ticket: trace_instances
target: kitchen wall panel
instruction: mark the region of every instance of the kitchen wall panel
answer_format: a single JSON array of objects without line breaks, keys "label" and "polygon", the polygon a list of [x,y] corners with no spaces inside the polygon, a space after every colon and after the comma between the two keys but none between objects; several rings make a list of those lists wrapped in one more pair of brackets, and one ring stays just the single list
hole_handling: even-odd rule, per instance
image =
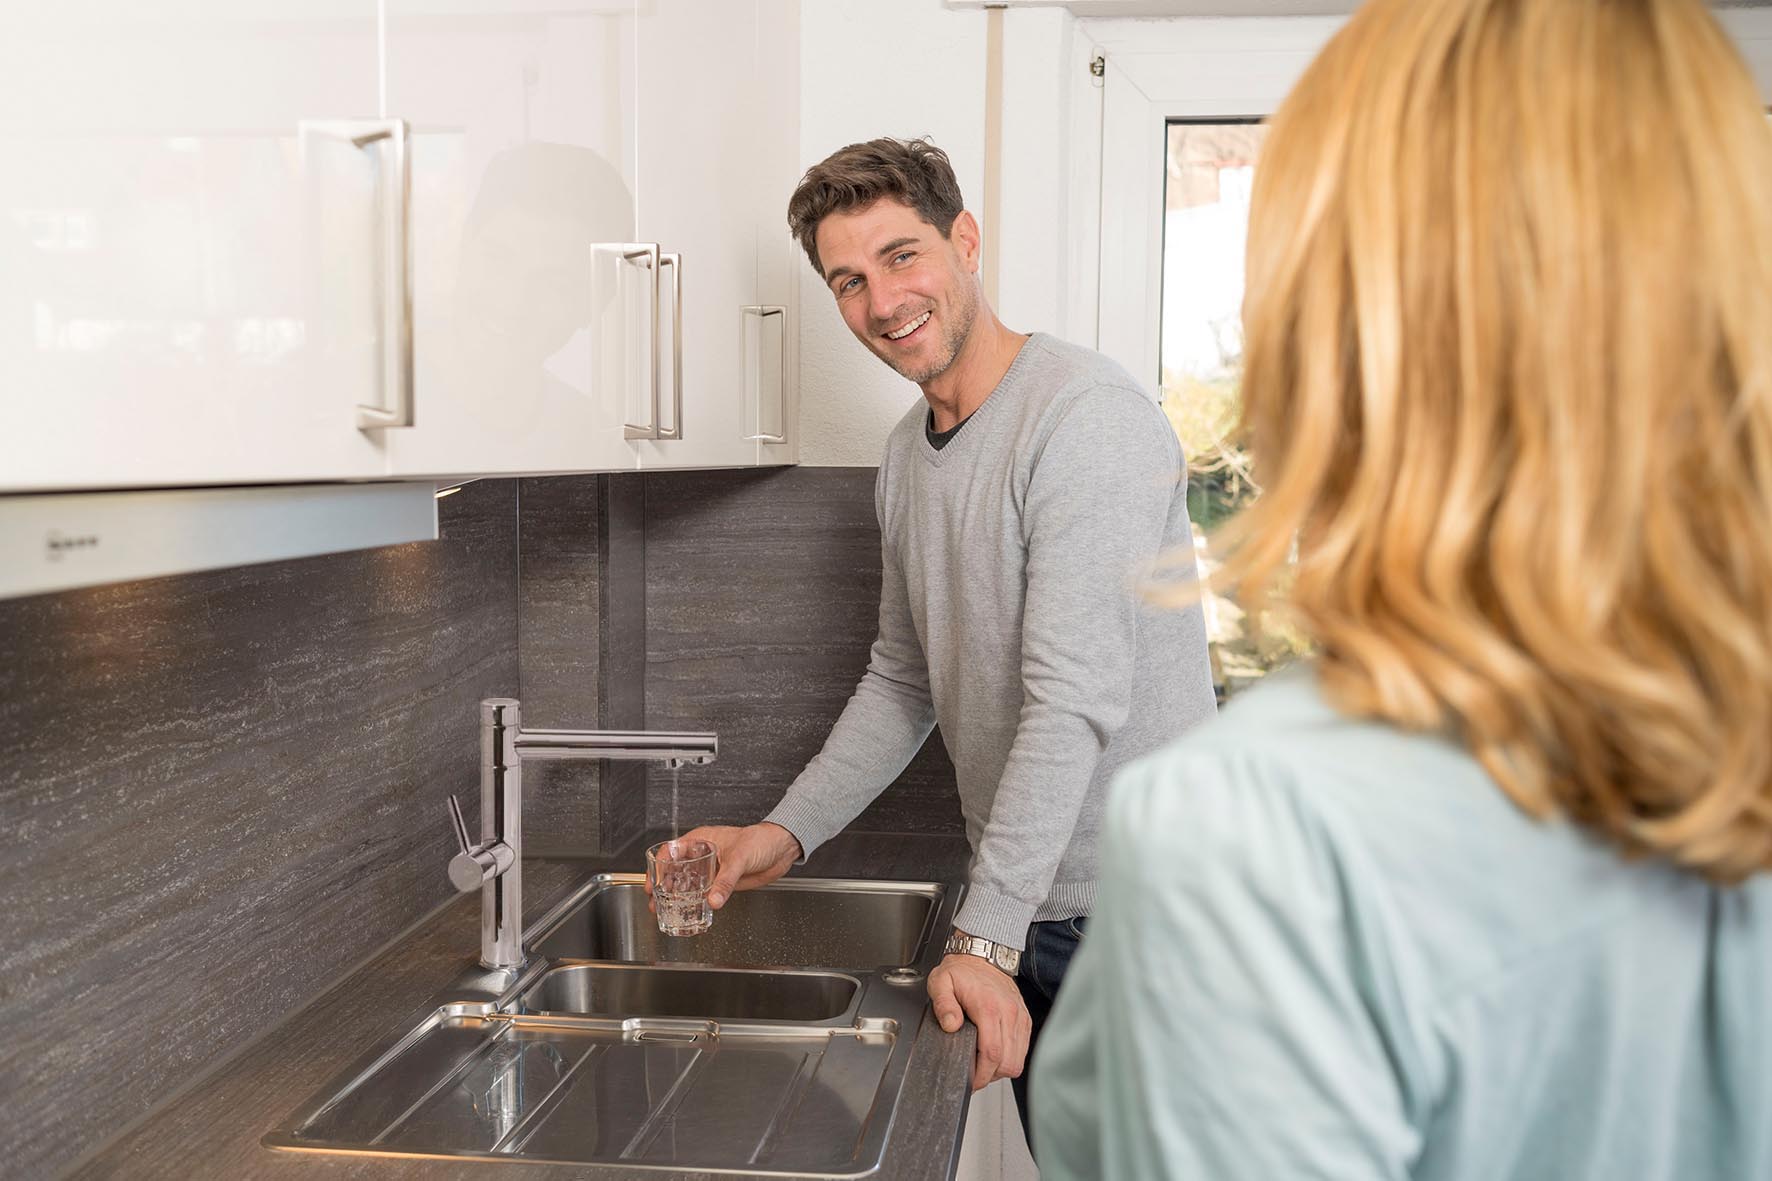
[{"label": "kitchen wall panel", "polygon": [[[518,482],[521,575],[518,580],[519,654],[523,724],[533,728],[581,728],[602,726],[600,614],[604,589],[601,515],[605,512],[600,477],[526,478]],[[601,840],[598,806],[604,763],[561,761],[530,763],[524,771],[526,847],[535,850],[597,850]]]},{"label": "kitchen wall panel", "polygon": [[[718,731],[721,756],[711,765],[682,769],[679,788],[680,828],[701,823],[747,823],[761,818],[820,747],[862,673],[877,626],[881,564],[874,500],[875,468],[804,468],[645,475],[646,657],[646,716],[652,728]],[[860,832],[951,833],[963,832],[951,765],[936,733],[900,778],[850,826]],[[647,817],[652,828],[670,826],[670,773],[651,770]]]}]

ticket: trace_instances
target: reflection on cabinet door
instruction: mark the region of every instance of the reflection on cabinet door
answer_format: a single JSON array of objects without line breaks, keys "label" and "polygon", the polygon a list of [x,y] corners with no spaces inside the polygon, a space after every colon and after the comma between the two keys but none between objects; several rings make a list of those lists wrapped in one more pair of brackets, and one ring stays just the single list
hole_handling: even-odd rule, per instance
[{"label": "reflection on cabinet door", "polygon": [[311,146],[298,125],[375,112],[377,73],[376,0],[337,0],[320,13],[301,0],[198,7],[169,0],[91,0],[77,5],[9,4],[0,9],[0,491],[339,479],[385,475],[384,429],[359,429],[359,405],[384,405],[387,309],[387,197],[400,178],[390,144]]},{"label": "reflection on cabinet door", "polygon": [[417,427],[390,440],[391,468],[395,475],[435,476],[613,470],[635,467],[635,450],[624,436],[625,388],[609,389],[604,370],[650,352],[649,339],[614,357],[609,341],[637,328],[598,303],[597,276],[601,244],[633,242],[635,235],[635,0],[554,0],[546,5],[514,6],[501,0],[388,0],[388,110],[412,123]]},{"label": "reflection on cabinet door", "polygon": [[785,380],[785,328],[788,310],[781,306],[752,306],[744,309],[746,316],[744,347],[745,413],[750,432],[746,437],[760,444],[779,445],[788,442],[784,413],[786,405]]}]

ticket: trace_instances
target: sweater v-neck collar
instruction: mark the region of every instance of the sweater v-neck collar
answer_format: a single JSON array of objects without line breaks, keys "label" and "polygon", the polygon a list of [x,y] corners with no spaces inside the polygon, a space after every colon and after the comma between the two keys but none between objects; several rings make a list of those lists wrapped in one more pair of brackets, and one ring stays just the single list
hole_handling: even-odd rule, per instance
[{"label": "sweater v-neck collar", "polygon": [[[917,448],[925,461],[939,468],[952,455],[966,451],[974,440],[983,432],[979,426],[991,417],[992,408],[1007,400],[1006,395],[1017,382],[1028,350],[1041,340],[1043,333],[1031,333],[1019,349],[1001,379],[986,398],[962,423],[969,425],[967,430],[959,432],[939,449],[930,443],[926,430],[920,428],[917,434]],[[925,401],[926,413],[930,412]]]}]

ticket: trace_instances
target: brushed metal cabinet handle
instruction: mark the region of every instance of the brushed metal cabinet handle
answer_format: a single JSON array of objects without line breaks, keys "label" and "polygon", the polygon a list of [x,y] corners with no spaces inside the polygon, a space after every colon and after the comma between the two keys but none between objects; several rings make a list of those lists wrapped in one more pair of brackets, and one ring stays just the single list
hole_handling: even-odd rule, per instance
[{"label": "brushed metal cabinet handle", "polygon": [[[665,428],[660,423],[653,438],[660,440],[681,440],[683,436],[683,382],[682,359],[683,293],[682,262],[681,253],[659,254],[660,269],[669,268],[672,274],[672,353],[673,411],[670,428]],[[657,372],[655,355],[655,382]],[[659,422],[655,410],[655,423]]]},{"label": "brushed metal cabinet handle", "polygon": [[628,439],[659,439],[660,384],[659,379],[659,328],[658,301],[662,263],[658,243],[632,244],[624,248],[623,261],[639,263],[648,272],[649,282],[647,304],[649,319],[649,347],[651,351],[649,417],[645,423],[638,424],[624,421],[624,437]]}]

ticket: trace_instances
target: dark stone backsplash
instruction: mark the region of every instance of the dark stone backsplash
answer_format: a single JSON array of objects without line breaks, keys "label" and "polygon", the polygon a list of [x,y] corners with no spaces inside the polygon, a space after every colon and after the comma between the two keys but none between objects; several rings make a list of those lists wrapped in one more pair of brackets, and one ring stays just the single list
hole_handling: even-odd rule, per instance
[{"label": "dark stone backsplash", "polygon": [[[719,732],[721,756],[712,764],[682,769],[678,786],[682,827],[697,823],[747,823],[761,818],[820,746],[863,672],[877,627],[881,557],[874,503],[874,468],[791,468],[757,471],[652,474],[645,477],[647,643],[645,663],[647,718],[651,727]],[[858,832],[963,833],[951,765],[937,733],[891,788],[851,825]],[[658,829],[670,826],[670,772],[655,768],[648,796],[649,825]]]},{"label": "dark stone backsplash", "polygon": [[[528,726],[716,730],[720,759],[681,773],[681,825],[759,819],[820,744],[864,668],[876,621],[880,564],[871,469],[782,469],[476,481],[440,502],[441,540],[0,602],[0,897],[0,1175],[51,1175],[100,1144],[453,896],[443,870],[452,847],[444,799],[455,792],[476,824],[479,699],[520,696]],[[669,773],[636,763],[550,763],[528,769],[524,841],[531,852],[615,851],[670,823]],[[962,832],[951,770],[937,737],[852,830],[914,834]]]}]

